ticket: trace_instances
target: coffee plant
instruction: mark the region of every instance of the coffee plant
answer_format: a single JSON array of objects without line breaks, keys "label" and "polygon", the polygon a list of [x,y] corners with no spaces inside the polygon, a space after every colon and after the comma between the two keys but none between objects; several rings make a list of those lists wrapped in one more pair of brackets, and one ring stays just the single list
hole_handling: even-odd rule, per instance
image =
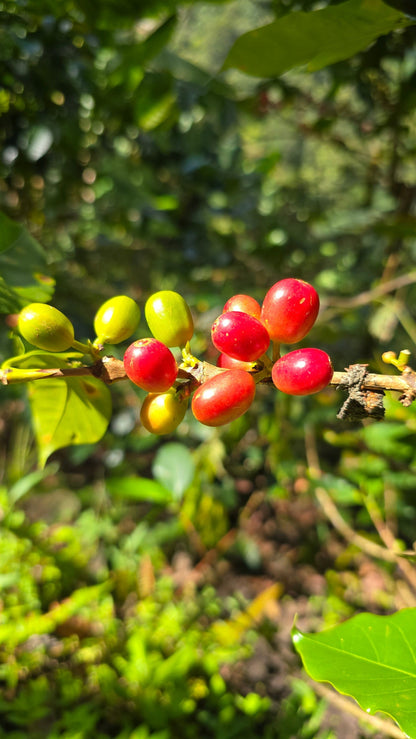
[{"label": "coffee plant", "polygon": [[[253,404],[258,384],[266,385],[270,391],[299,396],[315,394],[331,386],[344,389],[349,394],[340,412],[341,418],[383,418],[383,396],[385,390],[399,390],[403,405],[408,407],[416,396],[416,374],[407,364],[408,352],[385,352],[384,361],[395,366],[400,375],[370,374],[365,365],[351,365],[347,371],[334,371],[329,355],[320,348],[290,348],[307,337],[319,314],[319,296],[313,286],[303,280],[293,277],[277,281],[266,293],[262,305],[249,295],[233,295],[226,301],[223,311],[212,323],[211,338],[221,360],[216,366],[191,354],[194,319],[184,298],[172,290],[162,290],[149,297],[144,308],[149,336],[135,340],[123,349],[123,359],[117,359],[109,351],[113,345],[128,341],[137,330],[141,315],[141,308],[129,296],[119,295],[105,301],[93,318],[91,336],[81,341],[75,338],[72,322],[60,310],[46,303],[29,303],[17,314],[8,317],[14,343],[20,347],[20,353],[4,362],[0,374],[4,386],[29,382],[29,398],[41,466],[45,464],[51,453],[64,445],[97,442],[105,433],[111,418],[110,386],[125,379],[146,392],[139,411],[140,421],[146,430],[155,435],[172,434],[190,411],[202,425],[214,427],[226,425],[244,415]],[[293,628],[293,642],[312,678],[330,682],[342,692],[352,695],[369,714],[382,710],[394,718],[411,737],[416,713],[408,708],[408,701],[416,683],[413,645],[416,610],[407,609],[388,617],[364,614],[313,637]],[[385,698],[385,680],[394,681],[395,689]],[[60,393],[67,385],[71,392]]]},{"label": "coffee plant", "polygon": [[[414,485],[411,436],[416,380],[408,348],[356,360],[348,345],[344,365],[337,368],[327,345],[310,344],[320,323],[320,286],[344,287],[333,276],[349,266],[325,231],[325,208],[317,198],[304,213],[303,193],[286,178],[280,195],[282,228],[277,229],[265,186],[254,209],[267,220],[262,256],[272,277],[263,292],[249,280],[257,224],[243,193],[257,185],[249,166],[238,168],[234,145],[227,139],[232,97],[227,87],[166,48],[183,9],[177,2],[143,3],[143,28],[126,4],[104,3],[102,10],[74,3],[69,16],[53,17],[47,2],[37,41],[28,43],[21,61],[20,49],[36,27],[37,6],[30,1],[2,6],[1,16],[12,21],[0,106],[4,121],[4,210],[15,216],[18,202],[32,231],[46,237],[52,259],[71,251],[71,238],[80,245],[83,267],[68,276],[66,300],[53,305],[54,283],[43,248],[15,219],[0,214],[0,312],[5,318],[1,345],[8,348],[0,372],[4,394],[25,386],[39,466],[0,492],[0,518],[7,532],[0,544],[2,553],[0,643],[0,680],[5,688],[0,710],[8,719],[0,735],[18,739],[35,720],[39,737],[53,721],[50,737],[106,737],[112,732],[119,739],[167,739],[171,736],[255,737],[262,733],[264,717],[272,710],[269,699],[256,692],[228,694],[223,673],[250,653],[251,627],[280,600],[279,585],[268,585],[248,606],[231,602],[228,613],[209,585],[196,589],[200,572],[232,542],[255,567],[256,552],[233,532],[224,501],[208,495],[205,483],[216,476],[203,454],[208,431],[234,439],[257,420],[274,454],[275,432],[257,412],[259,396],[272,405],[279,398],[282,428],[290,401],[296,403],[296,422],[305,439],[308,474],[297,474],[296,494],[311,488],[326,520],[348,543],[345,559],[359,550],[402,573],[400,609],[357,614],[312,635],[293,622],[290,642],[308,674],[317,684],[318,700],[309,683],[295,680],[277,737],[333,738],[333,734],[317,726],[327,699],[389,736],[416,736],[416,625],[414,556],[388,519],[394,504],[386,502],[386,521],[379,510],[379,487],[384,479],[407,491]],[[361,54],[367,65],[359,80],[362,98],[350,114],[363,138],[384,125],[396,147],[386,172],[378,178],[384,138],[369,147],[366,206],[381,202],[387,216],[374,227],[391,240],[383,255],[371,253],[373,268],[385,259],[385,284],[400,288],[414,281],[412,274],[390,277],[400,263],[398,241],[415,237],[411,158],[414,153],[414,12],[407,0],[353,0],[329,4],[273,2],[277,18],[232,40],[218,72],[236,71],[258,81],[232,104],[258,119],[290,108],[298,85],[305,102],[314,94],[287,71],[336,69],[328,92],[319,101],[320,118],[304,116],[299,124],[300,139],[330,133],[332,146],[343,149],[342,126],[336,130],[336,94],[352,80],[342,62]],[[135,423],[145,430],[137,451],[158,447],[152,466],[153,478],[123,475],[108,482],[107,494],[145,505],[165,506],[172,519],[141,522],[132,530],[117,521],[123,539],[117,548],[108,500],[96,502],[107,512],[100,518],[80,513],[76,526],[28,525],[17,503],[52,471],[60,449],[81,450],[103,441],[113,420],[113,394],[123,381],[129,389]],[[223,282],[231,241],[239,238],[244,293],[231,289],[214,317],[203,298],[188,305],[192,274],[205,275],[200,224],[213,233],[209,274],[217,286]],[[107,251],[117,285],[131,268],[130,231],[138,235],[140,261],[135,298],[122,287],[102,295],[96,311],[78,320],[85,273],[94,274],[96,296],[102,289],[101,262],[92,246],[96,238]],[[303,402],[311,409],[320,397],[328,417],[351,423],[348,431],[326,436],[338,451],[345,478],[332,479],[321,467],[311,423],[303,424]],[[171,545],[185,530],[202,556],[188,594],[178,566],[176,591],[169,579],[154,580],[162,542]],[[309,275],[317,264],[313,240],[302,249],[292,248],[304,222],[317,225],[322,256],[339,259],[336,269],[320,272],[315,285],[305,280],[304,255],[310,256]],[[223,105],[207,136],[216,152],[211,161],[192,134],[218,93]],[[54,38],[56,85],[35,65]],[[56,235],[47,223],[39,192],[47,189],[60,217]],[[191,426],[202,442],[193,457],[174,435]],[[390,36],[404,39],[399,95],[389,94],[399,53]],[[291,258],[280,276],[270,246],[284,247],[289,230]],[[384,114],[361,118],[370,85]],[[388,427],[383,419],[392,409],[391,392],[401,400],[395,423]],[[270,173],[278,159],[274,152],[265,154],[257,173]],[[361,511],[350,520],[339,512],[345,500]],[[129,179],[118,162],[130,156],[136,175]],[[413,505],[406,501],[402,512],[411,536]],[[181,272],[184,295],[172,288],[172,275]],[[59,716],[44,713],[52,690]],[[375,192],[380,178],[390,182],[388,197]],[[253,445],[247,463],[255,469],[261,449]],[[104,167],[101,175],[95,158],[101,136]],[[375,527],[372,536],[360,532],[365,515]],[[258,512],[251,501],[240,514],[245,521]],[[220,187],[227,176],[226,199],[234,204],[226,213]],[[178,269],[177,245],[192,269]],[[83,696],[84,686],[97,698],[92,711]],[[365,228],[355,267],[368,246]],[[405,329],[410,323],[404,309],[396,311]],[[387,328],[381,311],[372,330]],[[181,244],[183,227],[188,218],[193,225]],[[24,686],[28,675],[35,677],[33,693]],[[213,443],[218,468],[224,461]],[[70,211],[78,199],[80,219]],[[62,141],[70,152],[63,165]],[[159,260],[158,242],[168,244]],[[140,45],[130,30],[146,38]],[[25,102],[18,96],[33,86]],[[349,466],[349,447],[357,452]],[[401,201],[391,214],[394,197]]]}]

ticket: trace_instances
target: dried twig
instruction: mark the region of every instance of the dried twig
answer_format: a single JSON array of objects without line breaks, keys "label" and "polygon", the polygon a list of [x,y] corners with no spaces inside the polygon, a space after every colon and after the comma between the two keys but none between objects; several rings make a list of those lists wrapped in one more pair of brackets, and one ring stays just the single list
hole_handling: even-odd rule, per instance
[{"label": "dried twig", "polygon": [[341,298],[329,296],[322,301],[323,311],[333,308],[345,310],[362,306],[387,294],[408,285],[416,283],[416,272],[415,270],[381,283],[369,290],[363,292],[350,298]]},{"label": "dried twig", "polygon": [[[315,492],[316,497],[325,515],[337,531],[342,535],[345,540],[354,545],[362,551],[372,557],[393,563],[399,568],[413,592],[409,592],[408,607],[415,607],[416,600],[414,594],[416,590],[416,574],[408,561],[400,555],[404,554],[396,548],[396,543],[392,533],[386,534],[387,524],[383,523],[382,528],[379,521],[376,528],[385,546],[376,543],[357,533],[344,519],[339,512],[330,495],[324,487],[317,485]],[[318,480],[323,477],[316,445],[316,441],[313,429],[308,426],[305,432],[305,439],[306,455],[309,471],[313,479]]]}]

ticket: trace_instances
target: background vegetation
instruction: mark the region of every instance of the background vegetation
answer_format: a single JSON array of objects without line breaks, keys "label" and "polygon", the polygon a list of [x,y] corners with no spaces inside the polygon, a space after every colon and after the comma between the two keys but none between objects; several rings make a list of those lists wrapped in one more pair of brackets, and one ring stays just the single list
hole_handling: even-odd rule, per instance
[{"label": "background vegetation", "polygon": [[[308,682],[290,645],[290,630],[296,613],[299,627],[309,632],[364,611],[385,614],[416,603],[415,575],[410,559],[396,557],[395,550],[412,551],[416,518],[415,408],[403,409],[395,396],[386,398],[387,420],[377,423],[338,421],[335,414],[345,397],[333,390],[299,400],[263,388],[248,414],[220,431],[201,427],[190,416],[168,440],[151,437],[137,422],[141,393],[128,382],[112,387],[114,413],[110,427],[100,444],[83,444],[56,452],[39,472],[25,391],[10,386],[1,394],[0,535],[0,738],[138,739],[175,737],[349,739],[400,735],[390,723],[355,717],[352,703]],[[199,2],[104,0],[100,2],[0,2],[1,112],[0,208],[7,217],[24,226],[43,245],[43,278],[35,289],[54,292],[53,304],[69,315],[80,338],[90,338],[92,318],[101,302],[123,292],[143,304],[150,293],[162,287],[179,291],[191,305],[197,328],[193,352],[214,362],[208,328],[230,295],[246,291],[261,301],[269,286],[282,277],[297,276],[312,282],[323,300],[320,318],[307,340],[331,353],[336,370],[361,361],[382,372],[381,352],[413,347],[416,336],[416,178],[416,64],[414,24],[380,36],[360,52],[313,72],[296,68],[282,75],[250,76],[223,64],[236,37],[295,10],[313,11],[328,4],[306,0]],[[17,256],[0,253],[0,274],[22,302],[31,299],[18,280],[25,269],[24,247]],[[6,317],[0,341],[3,359],[15,353]],[[148,333],[143,319],[137,336]]]}]

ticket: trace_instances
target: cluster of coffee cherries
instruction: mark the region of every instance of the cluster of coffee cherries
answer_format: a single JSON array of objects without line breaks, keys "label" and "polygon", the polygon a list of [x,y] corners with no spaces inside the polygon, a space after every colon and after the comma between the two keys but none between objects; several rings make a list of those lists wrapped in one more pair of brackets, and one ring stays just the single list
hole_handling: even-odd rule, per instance
[{"label": "cluster of coffee cherries", "polygon": [[[300,348],[280,355],[280,344],[291,345],[303,340],[312,327],[319,312],[319,297],[312,285],[300,279],[288,278],[277,282],[268,290],[261,306],[252,296],[241,294],[231,297],[211,327],[211,340],[219,354],[216,367],[199,360],[191,354],[190,342],[194,332],[193,318],[188,305],[179,293],[169,290],[161,290],[150,296],[145,305],[145,316],[151,336],[133,341],[124,353],[123,363],[125,373],[132,382],[147,393],[141,407],[140,417],[143,427],[157,435],[172,433],[183,419],[190,400],[193,414],[198,421],[208,426],[221,426],[241,416],[252,405],[258,382],[271,382],[282,392],[294,395],[306,395],[318,392],[328,385],[334,375],[329,355],[317,348]],[[118,344],[131,337],[138,327],[141,316],[140,308],[132,298],[120,294],[108,300],[99,309],[94,318],[95,340],[86,344],[75,340],[73,324],[62,312],[47,304],[36,303],[26,306],[19,315],[18,326],[21,335],[34,346],[50,352],[65,352],[72,348],[99,360],[106,344]],[[176,347],[182,354],[178,362],[173,351]],[[272,357],[267,353],[272,346]]]}]

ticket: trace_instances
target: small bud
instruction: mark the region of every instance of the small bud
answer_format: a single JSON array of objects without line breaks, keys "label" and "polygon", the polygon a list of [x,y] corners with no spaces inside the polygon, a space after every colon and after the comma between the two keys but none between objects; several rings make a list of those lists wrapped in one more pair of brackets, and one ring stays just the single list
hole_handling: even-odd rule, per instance
[{"label": "small bud", "polygon": [[410,355],[411,354],[409,350],[401,350],[398,358],[396,353],[392,351],[387,351],[382,354],[382,359],[384,363],[390,364],[396,367],[399,371],[403,371],[407,365]]},{"label": "small bud", "polygon": [[397,360],[397,356],[395,352],[391,351],[387,351],[382,354],[382,361],[388,364],[395,364]]}]

